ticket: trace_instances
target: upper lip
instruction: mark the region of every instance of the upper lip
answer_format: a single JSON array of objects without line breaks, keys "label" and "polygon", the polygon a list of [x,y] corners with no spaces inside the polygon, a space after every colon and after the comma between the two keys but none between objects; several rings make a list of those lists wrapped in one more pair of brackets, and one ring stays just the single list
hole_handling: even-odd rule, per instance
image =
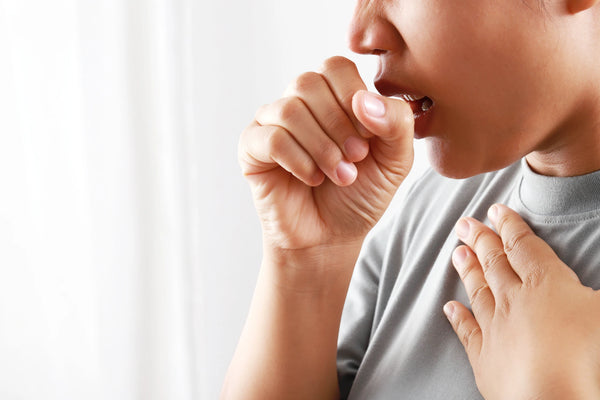
[{"label": "upper lip", "polygon": [[378,58],[379,66],[374,82],[374,84],[377,90],[381,95],[390,97],[395,96],[409,95],[418,98],[426,96],[417,89],[406,83],[410,81],[400,67],[394,68],[394,65],[402,64],[402,60],[395,60],[398,62],[393,62],[383,55]]},{"label": "upper lip", "polygon": [[375,80],[374,84],[377,90],[381,95],[390,97],[395,96],[409,95],[416,98],[420,98],[426,96],[415,89],[405,86],[398,85],[391,81],[383,77],[379,77]]}]

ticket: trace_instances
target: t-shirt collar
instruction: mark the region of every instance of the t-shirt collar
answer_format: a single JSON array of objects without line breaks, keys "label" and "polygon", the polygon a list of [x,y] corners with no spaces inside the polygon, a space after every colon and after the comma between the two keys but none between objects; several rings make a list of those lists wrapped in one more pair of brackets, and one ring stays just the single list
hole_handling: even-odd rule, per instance
[{"label": "t-shirt collar", "polygon": [[534,172],[523,157],[522,162],[523,175],[519,189],[519,196],[524,206],[535,214],[548,215],[571,215],[600,209],[600,170],[585,175],[570,177],[554,177],[541,175]]}]

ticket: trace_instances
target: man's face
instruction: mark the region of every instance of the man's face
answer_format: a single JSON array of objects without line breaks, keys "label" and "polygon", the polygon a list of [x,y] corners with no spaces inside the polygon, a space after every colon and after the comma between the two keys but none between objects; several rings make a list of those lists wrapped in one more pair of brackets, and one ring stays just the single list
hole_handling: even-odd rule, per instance
[{"label": "man's face", "polygon": [[504,167],[531,152],[552,144],[571,125],[577,111],[577,97],[583,90],[579,74],[574,69],[565,36],[570,34],[562,18],[554,17],[558,10],[541,11],[540,4],[531,0],[359,0],[350,31],[350,46],[355,52],[377,54],[380,61],[380,69],[375,81],[377,89],[385,95],[410,94],[429,97],[434,104],[431,110],[415,121],[415,136],[427,138],[431,164],[442,174],[454,177],[464,177]]}]

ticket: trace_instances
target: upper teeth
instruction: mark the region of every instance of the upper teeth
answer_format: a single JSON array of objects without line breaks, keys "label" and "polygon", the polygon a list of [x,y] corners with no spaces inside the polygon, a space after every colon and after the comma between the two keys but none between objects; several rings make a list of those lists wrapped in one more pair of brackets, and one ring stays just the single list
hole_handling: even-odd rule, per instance
[{"label": "upper teeth", "polygon": [[417,101],[422,99],[427,96],[416,96],[408,94],[401,94],[400,97],[407,101]]}]

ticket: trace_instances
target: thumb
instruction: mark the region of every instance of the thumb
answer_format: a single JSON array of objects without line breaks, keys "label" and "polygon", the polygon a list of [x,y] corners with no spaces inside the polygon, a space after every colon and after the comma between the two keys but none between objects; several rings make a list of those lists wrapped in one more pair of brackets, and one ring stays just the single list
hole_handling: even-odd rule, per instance
[{"label": "thumb", "polygon": [[373,136],[370,143],[371,154],[388,179],[398,182],[405,178],[412,166],[414,155],[413,145],[414,127],[413,113],[408,103],[400,99],[386,97],[363,90],[355,92],[352,101],[352,108],[356,117]]}]

